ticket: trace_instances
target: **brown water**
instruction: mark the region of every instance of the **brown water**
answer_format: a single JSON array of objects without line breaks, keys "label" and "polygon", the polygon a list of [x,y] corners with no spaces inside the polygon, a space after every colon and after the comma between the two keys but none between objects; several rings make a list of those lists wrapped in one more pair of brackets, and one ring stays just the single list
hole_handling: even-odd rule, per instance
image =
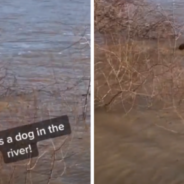
[{"label": "brown water", "polygon": [[142,112],[138,111],[134,111],[126,116],[121,113],[109,113],[102,111],[96,111],[95,122],[95,184],[107,183],[120,184],[120,183],[129,184],[156,184],[154,183],[161,184],[165,183],[172,184],[179,184],[184,182],[183,170],[184,166],[183,162],[184,152],[184,128],[183,123],[173,112],[147,111]]},{"label": "brown water", "polygon": [[[37,164],[30,170],[22,166],[22,162],[6,165],[2,161],[0,172],[1,183],[44,183],[77,183],[90,183],[90,153],[89,132],[88,128],[89,124],[89,101],[88,90],[90,74],[89,38],[90,28],[90,1],[78,0],[66,1],[62,0],[44,1],[29,0],[25,2],[21,0],[15,1],[9,1],[0,0],[1,5],[0,10],[0,67],[1,69],[0,76],[7,76],[1,80],[0,101],[1,130],[19,126],[23,124],[32,123],[37,121],[67,114],[69,117],[72,128],[72,135],[69,137],[59,138],[41,143],[46,146],[39,147],[39,152],[42,156],[42,150],[48,151],[39,159]],[[61,147],[56,155],[61,159],[53,162],[53,141],[56,146]],[[63,139],[66,139],[66,145],[61,146]],[[39,158],[35,158],[33,162]],[[86,102],[86,95],[88,99]]]}]

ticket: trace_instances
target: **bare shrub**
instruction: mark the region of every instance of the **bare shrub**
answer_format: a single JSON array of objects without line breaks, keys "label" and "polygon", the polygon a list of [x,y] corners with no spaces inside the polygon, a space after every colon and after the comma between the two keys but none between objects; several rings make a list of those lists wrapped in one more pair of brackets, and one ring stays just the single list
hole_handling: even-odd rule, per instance
[{"label": "bare shrub", "polygon": [[[90,87],[89,78],[82,77],[73,81],[74,85],[70,87],[70,86],[63,83],[58,79],[58,75],[53,71],[53,76],[49,78],[53,81],[52,90],[48,90],[48,87],[38,89],[33,85],[29,85],[29,90],[21,92],[23,89],[18,85],[16,76],[10,77],[8,71],[4,68],[4,72],[0,71],[0,114],[1,118],[0,131],[7,129],[37,122],[59,116],[68,114],[73,134],[39,142],[38,143],[39,156],[38,157],[16,162],[5,165],[1,154],[0,157],[0,173],[1,183],[21,183],[19,184],[38,183],[42,184],[51,183],[63,183],[61,182],[70,183],[72,180],[83,183],[89,182],[89,165],[90,159],[89,138],[90,140],[89,131],[89,95]],[[82,83],[84,91],[82,96],[80,93],[79,84]]]},{"label": "bare shrub", "polygon": [[[125,34],[130,37],[149,38],[172,38],[178,35],[178,33],[173,26],[173,16],[170,14],[158,8],[154,5],[147,2],[143,0],[139,1],[135,0],[130,1],[124,0],[123,1],[119,0],[114,0],[110,2],[105,1],[95,0],[95,31],[102,33],[103,35],[111,33],[112,34]],[[174,23],[179,27],[181,26],[177,23]]]},{"label": "bare shrub", "polygon": [[[183,56],[182,52],[176,50],[177,42],[176,34],[180,27],[175,23],[173,24],[172,16],[163,11],[159,11],[152,5],[142,1],[137,4],[137,1],[129,2],[133,4],[134,10],[132,16],[126,17],[127,13],[125,9],[122,13],[116,8],[120,8],[120,1],[113,1],[114,3],[96,1],[95,29],[96,33],[100,32],[102,27],[103,29],[101,33],[104,39],[104,44],[100,45],[96,40],[95,47],[95,98],[96,106],[101,106],[115,109],[114,108],[119,105],[124,108],[126,112],[135,107],[143,107],[148,108],[156,106],[157,107],[164,108],[175,107],[182,104],[184,84],[183,75],[184,70],[182,64]],[[121,6],[126,6],[127,1],[121,1]],[[155,42],[148,40],[144,38],[154,38]],[[103,11],[100,7],[103,3],[104,5]],[[111,9],[115,11],[111,15]],[[103,27],[103,25],[108,26],[110,27]],[[102,23],[104,20],[106,23]]]}]

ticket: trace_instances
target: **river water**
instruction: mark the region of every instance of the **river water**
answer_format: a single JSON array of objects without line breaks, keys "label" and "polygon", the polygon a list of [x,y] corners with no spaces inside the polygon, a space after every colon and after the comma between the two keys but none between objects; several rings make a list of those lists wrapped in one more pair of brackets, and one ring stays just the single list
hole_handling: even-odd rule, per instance
[{"label": "river water", "polygon": [[173,16],[182,23],[184,23],[183,19],[184,13],[184,1],[180,0],[148,0],[151,2],[157,5],[159,9],[160,7],[161,9],[169,11],[172,15]]},{"label": "river water", "polygon": [[[88,124],[90,122],[89,113],[89,98],[88,93],[90,74],[90,1],[82,0],[51,0],[53,1],[45,0],[40,1],[36,0],[26,0],[28,1],[18,0],[14,1],[10,0],[0,0],[0,79],[0,84],[1,88],[0,93],[0,106],[1,128],[6,129],[12,127],[16,127],[25,123],[29,123],[49,118],[66,114],[68,115],[72,128],[72,141],[69,141],[70,147],[67,154],[72,155],[68,159],[64,159],[67,173],[57,178],[58,183],[89,183],[90,177],[90,173],[89,136],[83,121],[85,117]],[[5,167],[0,174],[1,178],[6,175],[6,179],[10,178],[11,169],[11,165]],[[46,184],[46,180],[40,182],[41,176],[34,176],[35,182]],[[25,171],[16,169],[23,182]],[[55,170],[59,175],[59,169],[64,168],[59,164]],[[8,111],[5,107],[8,102]],[[36,101],[36,106],[32,104]],[[18,179],[16,182],[21,183]],[[32,98],[36,95],[36,99]],[[70,168],[68,173],[67,168]]]},{"label": "river water", "polygon": [[[30,0],[26,1],[20,0],[15,1],[5,0],[0,0],[1,5],[0,10],[0,62],[1,68],[5,68],[9,70],[9,76],[14,76],[24,89],[29,86],[39,88],[48,84],[54,71],[59,81],[62,74],[62,80],[67,82],[69,87],[78,80],[84,78],[89,78],[89,66],[90,64],[89,59],[90,17],[89,13],[90,9],[90,1],[78,0],[65,1],[63,0],[56,0],[50,1],[46,0],[42,1]],[[67,84],[63,85],[65,89]]]},{"label": "river water", "polygon": [[[90,67],[90,49],[89,45],[90,37],[90,1],[80,0],[70,0],[72,1],[56,0],[51,1],[45,0],[42,1],[32,0],[25,1],[21,0],[12,1],[8,0],[0,0],[1,5],[0,10],[0,77],[6,76],[5,80],[0,81],[4,88],[1,89],[1,96],[4,94],[11,96],[18,93],[28,93],[34,90],[43,92],[59,91],[68,99],[70,99],[68,103],[73,103],[74,98],[78,98],[85,94],[89,85]],[[46,99],[44,93],[42,96],[45,101]],[[4,90],[5,88],[10,90]]]}]

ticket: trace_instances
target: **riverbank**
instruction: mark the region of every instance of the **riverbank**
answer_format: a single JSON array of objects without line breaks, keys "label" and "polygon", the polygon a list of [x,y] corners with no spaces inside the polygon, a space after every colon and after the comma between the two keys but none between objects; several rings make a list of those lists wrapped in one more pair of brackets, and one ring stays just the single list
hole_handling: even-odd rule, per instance
[{"label": "riverbank", "polygon": [[[105,5],[104,9],[100,8],[102,1],[96,1],[96,32],[100,32],[99,26],[103,26],[103,21],[109,22],[109,25],[114,22],[118,24],[122,17],[126,21],[120,23],[121,27],[117,27],[121,30],[116,30],[117,26],[113,24],[110,27],[114,29],[105,28],[101,34],[103,41],[99,44],[97,39],[95,43],[95,98],[96,106],[107,107],[114,110],[115,106],[120,105],[123,109],[125,104],[129,103],[130,108],[134,108],[135,105],[139,105],[139,101],[149,101],[147,108],[154,105],[155,101],[160,103],[163,108],[180,105],[183,99],[184,80],[183,82],[184,73],[183,52],[178,49],[184,38],[180,35],[174,34],[173,30],[180,28],[175,26],[170,14],[157,9],[151,4],[142,2],[141,6],[137,1],[129,2],[124,1],[120,3],[119,1]],[[149,16],[149,18],[144,20],[144,25],[142,21],[135,19],[136,13],[141,17]],[[131,17],[127,17],[127,10],[131,10]],[[113,16],[111,17],[105,17],[104,11],[109,15]],[[115,11],[116,9],[121,12],[121,16]],[[154,31],[155,37],[150,37]],[[113,17],[115,21],[111,21]],[[136,28],[132,27],[136,24]],[[146,31],[146,35],[142,34]],[[108,10],[113,10],[111,11],[106,12]]]}]

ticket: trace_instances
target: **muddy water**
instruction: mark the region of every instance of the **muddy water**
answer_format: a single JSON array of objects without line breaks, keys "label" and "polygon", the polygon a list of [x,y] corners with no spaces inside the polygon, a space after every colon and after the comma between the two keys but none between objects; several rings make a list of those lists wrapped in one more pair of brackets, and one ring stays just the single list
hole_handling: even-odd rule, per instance
[{"label": "muddy water", "polygon": [[[90,179],[90,155],[89,132],[85,123],[89,124],[89,99],[86,103],[86,94],[89,86],[90,66],[89,44],[90,32],[90,1],[81,0],[63,1],[65,0],[42,1],[30,0],[26,1],[20,0],[15,1],[5,0],[0,0],[1,5],[0,10],[0,76],[4,78],[1,79],[0,106],[1,130],[29,123],[58,116],[65,114],[69,115],[70,122],[72,127],[72,135],[69,137],[60,138],[53,140],[55,146],[61,147],[56,154],[58,158],[53,162],[53,143],[50,141],[44,141],[38,145],[40,155],[45,150],[47,153],[41,156],[37,163],[35,158],[33,161],[37,164],[30,170],[18,164],[22,164],[22,162],[6,165],[1,162],[0,177],[2,183],[18,183],[22,184],[29,183],[72,183],[76,184],[80,183],[89,183]],[[66,138],[66,145],[60,146]]]},{"label": "muddy water", "polygon": [[184,127],[181,120],[172,113],[170,112],[148,111],[143,112],[135,111],[126,116],[121,113],[109,113],[97,110],[95,118],[95,176],[96,174],[95,182],[96,184],[105,183],[111,183],[118,184],[122,183],[129,184],[146,184],[148,183],[153,184],[157,183],[160,184],[167,183],[171,184],[176,183],[184,183],[183,169],[184,167],[183,161],[184,155],[184,147],[183,143],[184,139]]}]

